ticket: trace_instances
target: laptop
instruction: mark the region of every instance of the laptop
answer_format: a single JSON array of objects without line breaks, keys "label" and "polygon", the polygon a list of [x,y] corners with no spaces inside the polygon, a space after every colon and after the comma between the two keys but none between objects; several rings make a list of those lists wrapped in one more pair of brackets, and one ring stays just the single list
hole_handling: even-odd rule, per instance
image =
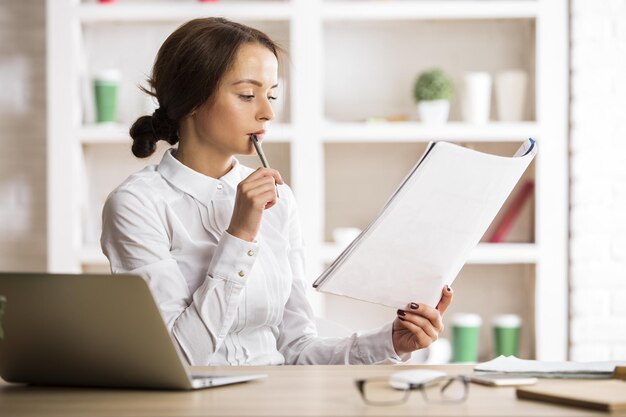
[{"label": "laptop", "polygon": [[213,375],[209,372],[192,372],[184,360],[177,344],[170,335],[145,280],[139,276],[122,275],[23,273],[0,273],[0,294],[6,298],[4,315],[0,320],[5,335],[0,341],[0,376],[7,382],[50,385],[176,390],[190,390],[243,382],[263,378],[265,374],[241,374],[226,372],[220,375]]}]

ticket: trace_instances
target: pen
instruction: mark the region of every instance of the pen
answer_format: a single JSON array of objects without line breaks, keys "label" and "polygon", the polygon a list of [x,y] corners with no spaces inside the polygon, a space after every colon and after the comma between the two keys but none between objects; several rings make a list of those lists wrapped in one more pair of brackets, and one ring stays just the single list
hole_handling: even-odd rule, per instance
[{"label": "pen", "polygon": [[[250,136],[250,140],[251,140],[255,148],[257,153],[261,160],[262,165],[266,168],[270,168],[269,164],[267,160],[260,144],[258,141],[256,134],[251,134]],[[275,183],[277,198],[279,198],[277,184]]]}]

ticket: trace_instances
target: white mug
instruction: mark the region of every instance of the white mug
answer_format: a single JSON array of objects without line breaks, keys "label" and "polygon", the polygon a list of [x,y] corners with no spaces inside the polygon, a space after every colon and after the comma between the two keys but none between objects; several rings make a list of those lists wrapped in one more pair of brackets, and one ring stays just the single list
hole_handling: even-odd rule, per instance
[{"label": "white mug", "polygon": [[490,73],[484,72],[469,72],[464,74],[461,91],[461,108],[463,121],[474,124],[484,124],[488,122],[490,118],[491,106],[491,86],[492,82]]},{"label": "white mug", "polygon": [[526,72],[522,70],[508,70],[497,73],[495,79],[496,108],[499,120],[504,121],[520,121],[524,119],[525,104],[527,91],[528,77]]}]

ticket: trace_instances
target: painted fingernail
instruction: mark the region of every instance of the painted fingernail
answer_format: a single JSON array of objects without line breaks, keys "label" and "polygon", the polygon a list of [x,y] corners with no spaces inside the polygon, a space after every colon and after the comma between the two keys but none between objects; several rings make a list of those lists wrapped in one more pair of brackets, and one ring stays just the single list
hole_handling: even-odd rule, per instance
[{"label": "painted fingernail", "polygon": [[416,310],[418,309],[419,305],[415,303],[411,303],[410,306],[411,309]]},{"label": "painted fingernail", "polygon": [[446,285],[447,289],[448,292],[452,292],[452,290],[450,286],[448,285]]},{"label": "painted fingernail", "polygon": [[406,312],[400,309],[398,309],[397,312],[398,315],[401,316],[405,316],[406,314]]}]

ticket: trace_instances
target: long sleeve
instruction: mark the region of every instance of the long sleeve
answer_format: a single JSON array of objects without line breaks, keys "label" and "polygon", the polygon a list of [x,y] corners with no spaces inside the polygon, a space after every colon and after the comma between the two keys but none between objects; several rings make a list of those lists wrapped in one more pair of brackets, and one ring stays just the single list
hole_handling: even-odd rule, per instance
[{"label": "long sleeve", "polygon": [[395,352],[392,342],[392,322],[376,330],[361,334],[356,333],[346,338],[322,338],[318,337],[314,321],[314,316],[306,295],[306,282],[304,274],[304,250],[300,224],[296,204],[290,189],[289,194],[289,262],[292,274],[292,282],[291,293],[285,307],[283,320],[279,328],[278,348],[285,358],[286,364],[367,364],[387,362],[397,362],[403,360]]},{"label": "long sleeve", "polygon": [[223,343],[235,319],[249,273],[258,255],[259,249],[258,244],[243,241],[224,232],[217,245],[212,247],[212,257],[202,283],[192,292],[176,260],[171,253],[171,238],[172,228],[167,224],[166,207],[145,194],[132,192],[133,188],[128,186],[111,194],[105,205],[103,213],[103,229],[101,244],[104,254],[108,257],[113,274],[127,273],[138,274],[146,279],[155,298],[168,329],[180,345],[189,363],[193,365],[207,365]]}]

